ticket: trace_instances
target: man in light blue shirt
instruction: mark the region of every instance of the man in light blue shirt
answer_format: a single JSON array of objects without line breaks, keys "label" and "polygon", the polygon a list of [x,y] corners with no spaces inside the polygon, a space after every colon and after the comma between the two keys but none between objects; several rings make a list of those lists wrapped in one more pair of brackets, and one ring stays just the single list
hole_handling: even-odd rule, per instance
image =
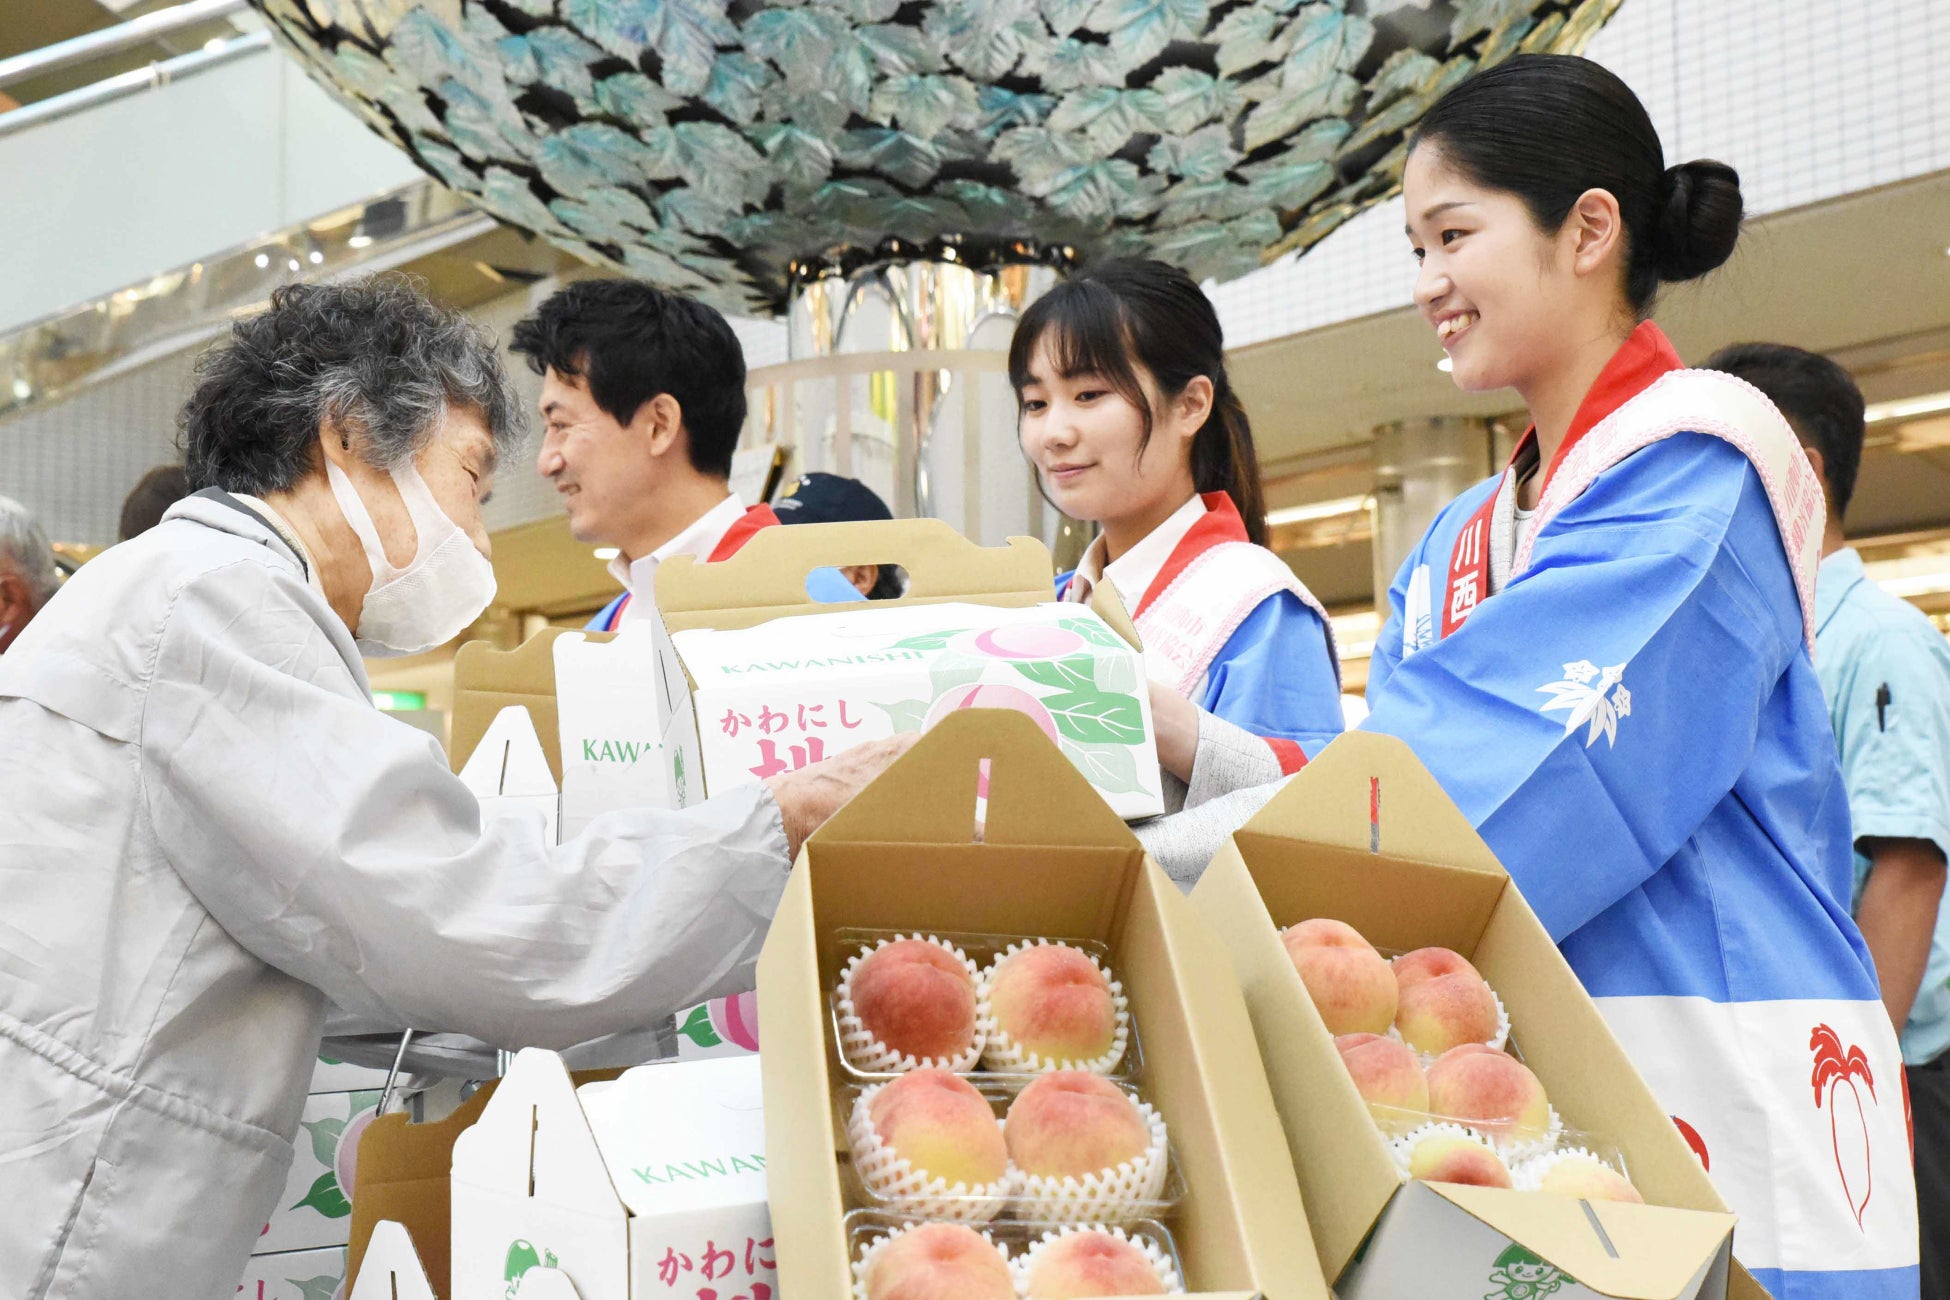
[{"label": "man in light blue shirt", "polygon": [[1869,581],[1859,554],[1844,544],[1842,519],[1856,480],[1864,434],[1864,400],[1846,372],[1824,357],[1776,344],[1745,344],[1721,350],[1705,364],[1741,377],[1765,392],[1798,432],[1828,496],[1828,515],[1816,593],[1817,640],[1815,662],[1840,751],[1856,850],[1852,909],[1876,963],[1885,1004],[1900,1032],[1913,1110],[1924,1300],[1950,1298],[1950,911],[1942,906],[1946,857],[1950,855],[1950,645],[1921,612]]}]

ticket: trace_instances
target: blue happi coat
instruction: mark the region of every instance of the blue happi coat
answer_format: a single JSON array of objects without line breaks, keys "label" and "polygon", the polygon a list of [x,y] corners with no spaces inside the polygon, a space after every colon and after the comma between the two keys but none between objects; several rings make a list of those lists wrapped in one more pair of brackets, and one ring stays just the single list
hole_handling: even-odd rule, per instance
[{"label": "blue happi coat", "polygon": [[1538,530],[1527,566],[1444,637],[1444,587],[1458,535],[1499,488],[1491,479],[1448,505],[1397,574],[1368,677],[1369,727],[1406,740],[1496,852],[1737,1214],[1735,1254],[1779,1300],[1913,1300],[1918,1288],[1916,1227],[1900,1063],[1866,950],[1849,914],[1850,824],[1824,701],[1806,646],[1804,615],[1776,516],[1753,461],[1722,437],[1679,432],[1614,462]]}]

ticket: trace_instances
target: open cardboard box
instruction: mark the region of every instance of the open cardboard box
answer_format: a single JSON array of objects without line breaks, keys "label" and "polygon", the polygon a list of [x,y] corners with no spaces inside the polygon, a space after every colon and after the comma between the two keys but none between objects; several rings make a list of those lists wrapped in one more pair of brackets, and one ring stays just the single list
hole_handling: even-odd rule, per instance
[{"label": "open cardboard box", "polygon": [[[977,708],[950,715],[807,841],[786,889],[759,961],[758,997],[773,1224],[783,1293],[797,1300],[850,1300],[853,1293],[840,1164],[848,1158],[836,1141],[826,998],[839,973],[838,931],[845,928],[1029,934],[1104,942],[1126,993],[1144,1053],[1139,1088],[1167,1120],[1188,1194],[1170,1226],[1192,1293],[1286,1300],[1327,1300],[1299,1194],[1243,1002],[1218,939],[1089,785],[1027,716]],[[981,842],[973,842],[978,778],[986,761],[987,799]]]},{"label": "open cardboard box", "polygon": [[[996,689],[1044,712],[1049,731],[1124,816],[1138,819],[1164,810],[1138,634],[1108,583],[1099,585],[1088,608],[1055,606],[1051,555],[1038,540],[1017,537],[1003,547],[978,547],[940,520],[914,519],[769,529],[756,534],[736,555],[712,564],[677,556],[658,568],[659,654],[679,716],[660,731],[667,746],[685,751],[682,766],[707,796],[896,732],[912,731],[974,689]],[[805,583],[813,569],[889,562],[904,567],[911,583],[901,600],[827,604],[808,599]],[[951,603],[1016,609],[1038,626],[1008,630],[1031,639],[1004,650],[989,638],[1006,634],[943,611],[931,618],[919,607]],[[777,619],[816,615],[790,637],[807,649],[735,634]],[[692,640],[704,631],[730,635]],[[751,725],[776,718],[777,728]]]},{"label": "open cardboard box", "polygon": [[[1299,1176],[1321,1262],[1344,1300],[1408,1296],[1436,1300],[1475,1300],[1507,1294],[1498,1287],[1556,1281],[1555,1296],[1675,1300],[1764,1297],[1766,1292],[1729,1259],[1734,1219],[1667,1114],[1649,1091],[1543,927],[1486,845],[1405,743],[1389,736],[1352,731],[1330,745],[1221,850],[1191,894],[1192,905],[1227,937]],[[1280,939],[1279,930],[1315,916],[1344,920],[1384,951],[1443,945],[1468,956],[1505,1001],[1517,1046],[1569,1126],[1615,1142],[1647,1204],[1594,1203],[1536,1193],[1402,1181]]]},{"label": "open cardboard box", "polygon": [[525,1274],[544,1267],[561,1273],[581,1300],[639,1300],[671,1290],[714,1290],[727,1297],[777,1289],[766,1196],[765,1144],[758,1062],[752,1056],[656,1064],[630,1069],[612,1080],[575,1086],[559,1055],[532,1047],[519,1052],[486,1109],[452,1144],[451,1300],[495,1300],[531,1294]]}]

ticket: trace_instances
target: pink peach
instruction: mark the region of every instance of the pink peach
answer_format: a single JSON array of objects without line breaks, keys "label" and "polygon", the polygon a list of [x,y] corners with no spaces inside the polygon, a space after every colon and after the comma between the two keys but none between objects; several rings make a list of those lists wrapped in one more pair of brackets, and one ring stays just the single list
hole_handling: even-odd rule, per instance
[{"label": "pink peach", "polygon": [[921,1059],[950,1060],[967,1052],[974,1042],[976,1019],[976,993],[973,979],[964,963],[940,944],[920,939],[903,939],[873,950],[855,969],[849,982],[854,1010],[864,1026],[880,1042],[895,1052]]},{"label": "pink peach", "polygon": [[1429,1085],[1415,1053],[1402,1042],[1375,1034],[1365,1033],[1337,1037],[1335,1043],[1343,1062],[1378,1125],[1385,1131],[1397,1131],[1424,1120],[1430,1108]]},{"label": "pink peach", "polygon": [[1082,951],[1062,944],[1042,944],[1025,948],[1003,959],[990,978],[989,1006],[998,1028],[1025,1052],[1034,1052],[1055,1063],[1088,1063],[1106,1054],[1115,1042],[1116,1010],[1109,982],[1102,970]]},{"label": "pink peach", "polygon": [[1511,1173],[1495,1152],[1483,1144],[1461,1135],[1449,1133],[1432,1133],[1414,1146],[1410,1156],[1410,1176],[1421,1181],[1455,1183],[1509,1189],[1512,1185]]},{"label": "pink peach", "polygon": [[1436,1054],[1465,1043],[1485,1043],[1494,1038],[1500,1025],[1497,1004],[1492,990],[1466,959],[1448,949],[1424,948],[1396,958],[1393,967],[1400,994],[1393,1023],[1404,1040],[1419,1051]]},{"label": "pink peach", "polygon": [[1288,928],[1282,936],[1287,953],[1330,1033],[1337,1035],[1384,1032],[1395,1019],[1398,991],[1388,964],[1357,930],[1335,919],[1315,918]]},{"label": "pink peach", "polygon": [[1008,1153],[1001,1128],[988,1101],[965,1079],[946,1071],[931,1068],[912,1071],[897,1078],[880,1089],[869,1104],[869,1119],[884,1143],[920,1171],[948,1182],[975,1187],[1001,1180],[1007,1168]]},{"label": "pink peach", "polygon": [[925,1224],[903,1233],[880,1249],[867,1273],[866,1300],[1015,1300],[1011,1272],[1000,1251],[979,1233],[965,1226],[949,1224]]},{"label": "pink peach", "polygon": [[1151,1129],[1136,1104],[1118,1086],[1100,1076],[1085,1071],[1060,1071],[1037,1077],[1012,1102],[1004,1127],[1008,1153],[1023,1172],[1053,1178],[1080,1177],[1113,1168],[1142,1156],[1151,1144]]},{"label": "pink peach", "polygon": [[1055,722],[1048,710],[1035,695],[1014,686],[977,684],[952,688],[936,698],[923,720],[923,730],[930,730],[944,717],[956,710],[978,708],[1010,709],[1028,715],[1054,744],[1060,737]]},{"label": "pink peach", "polygon": [[1091,1230],[1071,1232],[1047,1244],[1038,1252],[1027,1281],[1028,1300],[1081,1300],[1086,1297],[1141,1296],[1165,1294],[1165,1288],[1155,1268],[1142,1250],[1113,1234]]},{"label": "pink peach", "polygon": [[1495,1138],[1512,1137],[1529,1140],[1544,1136],[1550,1128],[1550,1108],[1545,1089],[1532,1071],[1508,1053],[1480,1044],[1464,1044],[1448,1050],[1431,1065],[1427,1073],[1429,1108],[1433,1115],[1456,1119]]},{"label": "pink peach", "polygon": [[1617,1201],[1642,1204],[1644,1198],[1626,1177],[1602,1162],[1587,1156],[1572,1155],[1556,1160],[1537,1186],[1541,1192],[1587,1200]]}]

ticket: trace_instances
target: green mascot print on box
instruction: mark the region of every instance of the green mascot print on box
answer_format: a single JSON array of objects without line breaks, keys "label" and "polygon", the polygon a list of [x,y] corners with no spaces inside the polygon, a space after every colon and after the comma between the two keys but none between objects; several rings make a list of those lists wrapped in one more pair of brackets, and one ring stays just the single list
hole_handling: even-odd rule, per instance
[{"label": "green mascot print on box", "polygon": [[1553,1295],[1566,1285],[1575,1285],[1575,1280],[1521,1246],[1513,1243],[1496,1258],[1488,1283],[1497,1289],[1486,1292],[1483,1300],[1536,1300]]}]

